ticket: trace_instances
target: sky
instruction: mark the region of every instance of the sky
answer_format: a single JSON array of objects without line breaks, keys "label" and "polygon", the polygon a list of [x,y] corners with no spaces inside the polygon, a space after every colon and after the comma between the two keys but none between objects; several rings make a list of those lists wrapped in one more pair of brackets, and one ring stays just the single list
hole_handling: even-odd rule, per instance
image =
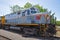
[{"label": "sky", "polygon": [[50,12],[51,9],[52,13],[55,13],[55,15],[57,18],[57,20],[60,20],[60,0],[0,0],[0,16],[7,15],[5,14],[10,14],[11,12],[10,7],[14,5],[18,5],[22,7],[28,2],[34,5],[39,4],[41,6],[43,6],[43,8],[47,8]]}]

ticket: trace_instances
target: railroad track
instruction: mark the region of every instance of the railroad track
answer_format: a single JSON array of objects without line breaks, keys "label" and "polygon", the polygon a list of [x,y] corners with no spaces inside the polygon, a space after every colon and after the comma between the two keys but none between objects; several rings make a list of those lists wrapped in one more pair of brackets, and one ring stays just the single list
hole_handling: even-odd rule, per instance
[{"label": "railroad track", "polygon": [[1,35],[0,36],[0,40],[12,40],[8,38]]},{"label": "railroad track", "polygon": [[[1,30],[0,33],[2,33],[2,35],[0,35],[3,38],[4,38],[4,40],[6,39],[6,40],[29,40],[30,39],[30,40],[60,40],[60,37],[57,37],[55,36],[55,37],[39,37],[39,36],[37,37],[37,36],[28,36],[28,37],[22,37],[21,35],[18,36],[18,35],[15,36],[15,34],[20,34],[20,32],[18,30],[6,30],[2,32]],[[11,36],[12,35],[14,35],[7,32],[15,33],[14,36]],[[10,35],[10,37],[9,38],[7,38]],[[8,33],[9,35],[6,35]],[[4,36],[6,36],[4,37]],[[18,31],[18,32],[17,31]],[[19,33],[18,32],[19,32]],[[5,34],[4,34],[5,33]],[[4,35],[3,34],[4,34]],[[3,35],[3,36],[2,35]],[[9,38],[10,38],[10,39]],[[28,39],[27,39],[28,38]],[[3,39],[2,39],[3,40]]]}]

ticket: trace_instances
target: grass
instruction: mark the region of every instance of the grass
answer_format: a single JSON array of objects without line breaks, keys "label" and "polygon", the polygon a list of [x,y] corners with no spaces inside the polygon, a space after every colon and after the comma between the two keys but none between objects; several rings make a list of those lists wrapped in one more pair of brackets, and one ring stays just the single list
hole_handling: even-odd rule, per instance
[{"label": "grass", "polygon": [[56,21],[56,25],[59,26],[60,26],[60,21]]}]

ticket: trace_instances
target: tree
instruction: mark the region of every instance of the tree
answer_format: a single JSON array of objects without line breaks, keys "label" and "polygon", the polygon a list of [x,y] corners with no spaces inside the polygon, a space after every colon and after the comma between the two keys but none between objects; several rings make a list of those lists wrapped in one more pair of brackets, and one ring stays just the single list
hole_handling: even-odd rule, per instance
[{"label": "tree", "polygon": [[54,17],[55,13],[54,12],[51,16],[51,23],[55,24],[56,20],[56,17]]},{"label": "tree", "polygon": [[43,11],[44,12],[46,12],[48,10],[44,8]]},{"label": "tree", "polygon": [[11,11],[13,12],[17,12],[21,10],[22,9],[24,8],[17,5],[15,5],[11,7]]},{"label": "tree", "polygon": [[38,8],[40,12],[46,12],[48,10],[44,8],[43,7],[38,5],[34,5],[34,7]]},{"label": "tree", "polygon": [[28,2],[24,5],[24,8],[28,8],[32,7],[32,4]]},{"label": "tree", "polygon": [[[28,2],[24,5],[24,8],[17,5],[12,6],[11,9],[12,12],[17,12],[21,10],[21,9],[28,8],[32,7],[32,4]],[[39,5],[34,5],[34,7],[38,8],[40,12],[46,12],[48,10]]]}]

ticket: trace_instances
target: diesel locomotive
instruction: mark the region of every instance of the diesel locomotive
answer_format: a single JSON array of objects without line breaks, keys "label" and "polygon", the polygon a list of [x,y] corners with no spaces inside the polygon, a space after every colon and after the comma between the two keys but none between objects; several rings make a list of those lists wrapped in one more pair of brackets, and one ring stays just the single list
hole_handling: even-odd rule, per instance
[{"label": "diesel locomotive", "polygon": [[11,13],[4,16],[0,17],[0,28],[6,29],[10,29],[11,26],[18,27],[19,27],[19,28],[23,35],[29,35],[27,34],[32,35],[46,36],[54,36],[56,33],[56,26],[55,28],[56,21],[55,17],[51,15],[51,13],[47,11],[48,12],[40,12],[37,8],[33,7],[30,8],[21,10],[17,12]]}]

